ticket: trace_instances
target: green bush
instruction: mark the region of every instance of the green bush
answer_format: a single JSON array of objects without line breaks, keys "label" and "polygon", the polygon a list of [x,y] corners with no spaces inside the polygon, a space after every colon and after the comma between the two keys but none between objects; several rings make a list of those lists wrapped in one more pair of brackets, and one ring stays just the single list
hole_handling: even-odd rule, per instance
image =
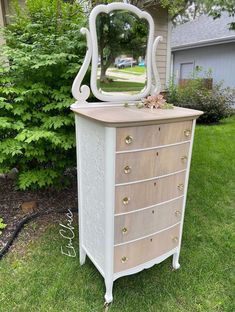
[{"label": "green bush", "polygon": [[228,117],[232,112],[231,106],[235,101],[235,90],[230,88],[223,88],[222,83],[217,84],[213,84],[212,89],[208,89],[203,78],[195,77],[194,75],[193,79],[189,80],[186,85],[182,87],[175,85],[173,81],[170,84],[167,97],[167,101],[177,106],[200,110],[205,113],[199,117],[198,121],[202,123],[216,123],[223,118]]},{"label": "green bush", "polygon": [[11,168],[15,167],[19,170],[18,185],[20,189],[54,186],[62,186],[61,179],[66,168],[75,166],[74,116],[69,107],[73,102],[71,91],[72,82],[82,63],[86,48],[85,38],[80,35],[80,29],[85,23],[84,15],[79,4],[65,3],[61,0],[28,0],[24,9],[20,9],[19,5],[15,5],[15,13],[11,20],[11,24],[3,31],[6,43],[1,49],[0,80],[0,173],[7,173]]}]

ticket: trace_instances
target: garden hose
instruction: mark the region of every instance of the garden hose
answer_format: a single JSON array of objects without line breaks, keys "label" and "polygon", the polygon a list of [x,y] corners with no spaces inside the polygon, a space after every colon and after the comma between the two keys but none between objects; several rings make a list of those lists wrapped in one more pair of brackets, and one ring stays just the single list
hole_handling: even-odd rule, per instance
[{"label": "garden hose", "polygon": [[[13,243],[14,241],[17,237],[20,231],[21,231],[25,224],[29,223],[32,220],[40,216],[52,213],[64,213],[68,212],[68,209],[66,209],[61,210],[50,210],[37,212],[26,217],[22,220],[21,220],[12,234],[9,239],[5,246],[0,250],[0,261],[5,254],[6,254]],[[69,210],[72,212],[77,212],[77,209],[75,208]]]}]

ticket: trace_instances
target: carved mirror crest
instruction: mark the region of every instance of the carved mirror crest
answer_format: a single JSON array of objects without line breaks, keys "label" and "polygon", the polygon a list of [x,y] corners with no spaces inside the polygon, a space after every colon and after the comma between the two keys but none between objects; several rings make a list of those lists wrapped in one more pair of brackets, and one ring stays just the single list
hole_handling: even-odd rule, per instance
[{"label": "carved mirror crest", "polygon": [[131,101],[137,101],[151,94],[156,94],[160,92],[160,81],[156,66],[156,50],[158,43],[162,38],[158,37],[154,40],[154,23],[151,15],[143,11],[132,5],[124,3],[112,3],[107,5],[98,5],[91,12],[89,20],[89,30],[85,28],[80,29],[82,33],[86,34],[88,47],[84,62],[79,72],[74,81],[72,88],[73,97],[78,101],[72,106],[75,107],[86,105],[86,101],[90,94],[90,88],[85,85],[81,86],[82,81],[91,61],[91,78],[90,83],[91,91],[98,100],[110,102]]}]

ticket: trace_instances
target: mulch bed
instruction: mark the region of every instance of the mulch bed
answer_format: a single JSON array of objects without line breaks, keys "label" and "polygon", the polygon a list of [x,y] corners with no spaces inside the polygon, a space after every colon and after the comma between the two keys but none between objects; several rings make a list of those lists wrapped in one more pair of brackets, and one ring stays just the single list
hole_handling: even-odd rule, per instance
[{"label": "mulch bed", "polygon": [[[73,210],[77,208],[77,190],[76,171],[67,173],[71,181],[71,185],[60,190],[48,189],[44,190],[30,191],[19,191],[15,186],[15,181],[10,179],[4,178],[0,178],[0,215],[3,219],[5,224],[7,224],[6,228],[2,230],[2,234],[0,236],[0,250],[4,247],[15,230],[18,224],[27,216],[34,213],[47,211],[51,210],[56,212],[52,214],[43,216],[44,223],[53,222],[53,214],[56,220],[58,220],[58,215],[56,211],[63,210],[71,209]],[[21,204],[30,201],[37,201],[37,206],[36,210],[32,213],[25,214],[21,208]],[[44,221],[47,219],[47,222]]]}]

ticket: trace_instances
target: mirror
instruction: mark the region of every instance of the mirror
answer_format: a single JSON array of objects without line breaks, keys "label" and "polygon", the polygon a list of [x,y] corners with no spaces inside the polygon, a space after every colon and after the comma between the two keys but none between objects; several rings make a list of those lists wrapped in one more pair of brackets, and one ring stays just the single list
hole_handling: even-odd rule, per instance
[{"label": "mirror", "polygon": [[147,20],[140,18],[132,12],[121,10],[115,10],[107,14],[102,12],[96,16],[96,24],[98,51],[98,60],[96,78],[97,89],[98,89],[100,93],[108,95],[133,95],[145,92],[147,79],[146,62],[147,48],[149,29],[149,24]]},{"label": "mirror", "polygon": [[[87,52],[83,63],[73,83],[72,90],[73,95],[77,102],[73,105],[87,105],[87,101],[91,90],[95,98],[103,102],[115,103],[115,106],[127,101],[137,101],[151,94],[158,94],[160,89],[160,81],[156,66],[156,51],[158,43],[162,39],[159,35],[154,41],[154,22],[150,14],[130,4],[117,2],[114,2],[106,5],[97,5],[91,12],[89,19],[89,29],[82,27],[81,32],[86,35],[87,41]],[[88,85],[81,85],[84,77],[89,67],[91,61],[90,89]],[[98,102],[94,104],[100,105]]]}]

